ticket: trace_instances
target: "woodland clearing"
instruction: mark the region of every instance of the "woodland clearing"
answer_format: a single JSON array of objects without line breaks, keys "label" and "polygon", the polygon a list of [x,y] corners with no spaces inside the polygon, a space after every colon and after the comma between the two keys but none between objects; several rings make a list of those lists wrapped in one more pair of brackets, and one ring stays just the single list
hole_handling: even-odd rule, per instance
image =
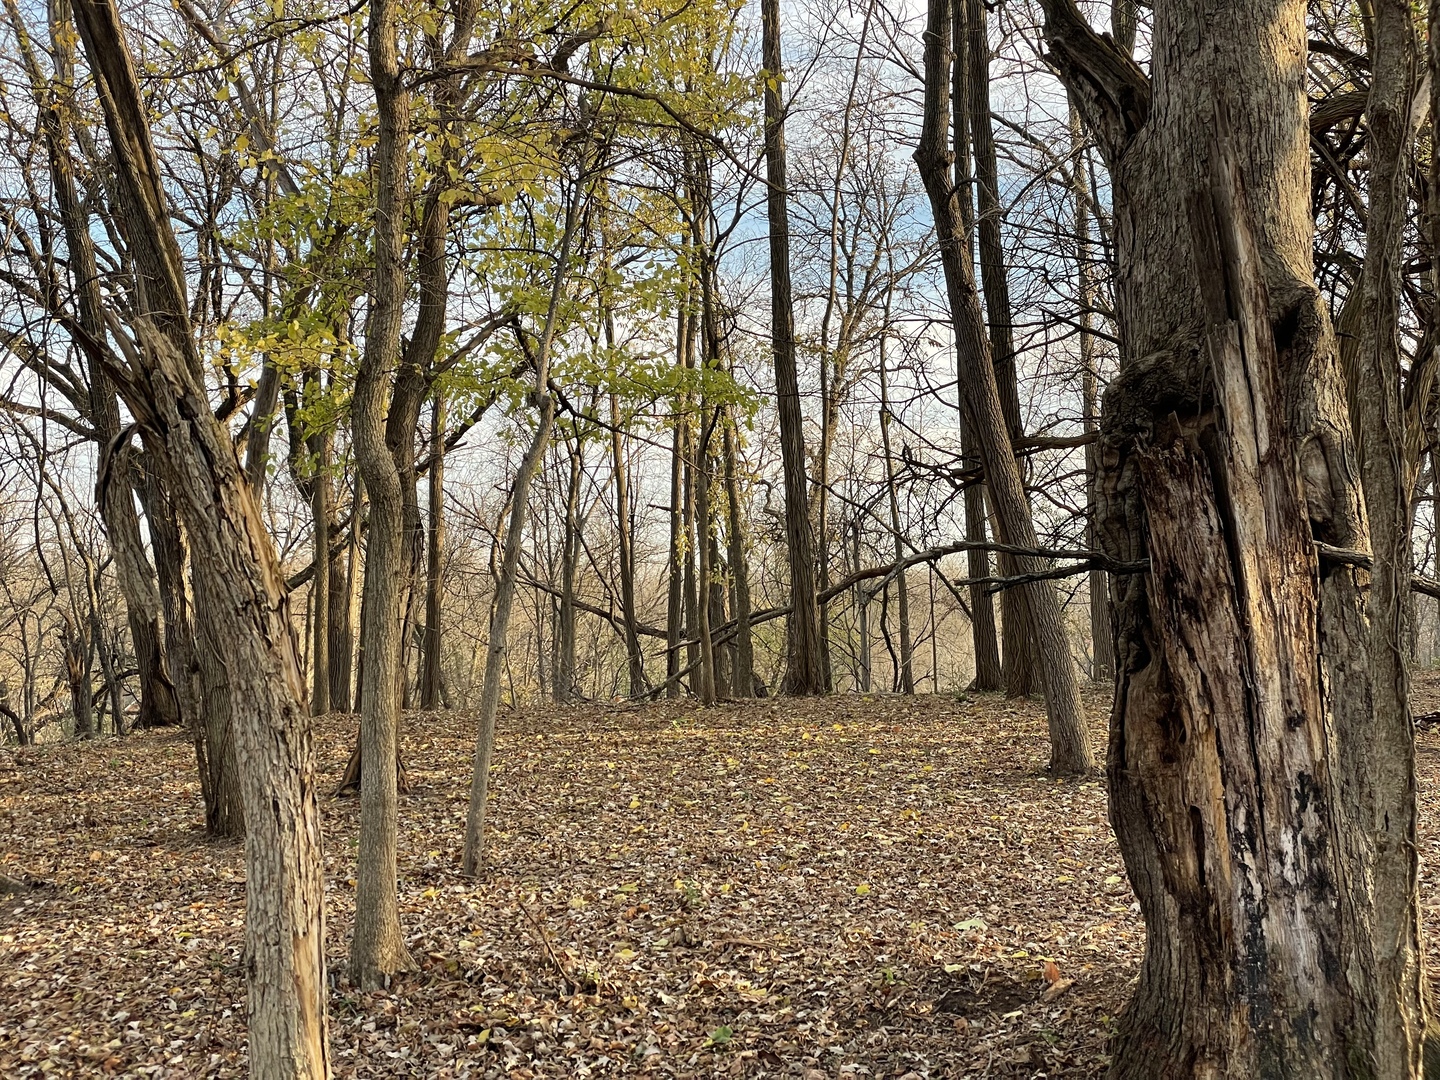
[{"label": "woodland clearing", "polygon": [[[401,803],[401,919],[419,970],[379,994],[348,987],[343,956],[352,918],[357,800],[324,798],[333,1063],[338,1077],[664,1076],[1099,1077],[1113,1020],[1125,1001],[1143,949],[1143,927],[1107,824],[1103,781],[1048,779],[1041,705],[973,695],[768,700],[703,709],[686,702],[519,710],[504,717],[496,757],[489,867],[478,882],[457,875],[473,730],[467,714],[411,714],[404,733],[411,790]],[[30,884],[0,905],[0,1071],[4,1076],[83,1075],[185,1077],[245,1075],[242,847],[204,839],[191,745],[176,731],[19,749],[0,757],[0,873]],[[1440,930],[1433,870],[1440,833],[1434,787],[1440,772],[1440,734],[1421,732],[1419,757],[1427,924],[1432,944]],[[328,791],[342,773],[355,721],[336,714],[319,725],[321,781]],[[1440,705],[1440,682],[1426,678],[1415,711]],[[1093,691],[1085,703],[1098,739],[1107,700]]]}]

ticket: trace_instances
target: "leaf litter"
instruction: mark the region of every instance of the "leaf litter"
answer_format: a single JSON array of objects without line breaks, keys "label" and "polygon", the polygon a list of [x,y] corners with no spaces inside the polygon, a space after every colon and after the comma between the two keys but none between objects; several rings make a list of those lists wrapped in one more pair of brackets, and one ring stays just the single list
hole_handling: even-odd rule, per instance
[{"label": "leaf litter", "polygon": [[[504,716],[495,758],[486,869],[477,881],[458,875],[474,721],[459,714],[411,714],[403,736],[411,791],[401,799],[399,874],[402,923],[417,967],[382,992],[360,993],[344,976],[353,905],[358,803],[324,798],[332,1061],[337,1077],[932,1077],[1097,1077],[1142,956],[1144,930],[1107,822],[1103,781],[1047,778],[1042,706],[976,694],[910,698],[882,695],[739,703],[704,710],[685,700],[630,707],[528,708]],[[236,1077],[245,1075],[242,845],[203,837],[192,747],[175,731],[0,752],[0,878],[18,886],[0,894],[0,1075]],[[1440,766],[1440,734],[1420,735],[1423,852],[1434,862],[1440,842],[1432,794]],[[355,719],[329,716],[316,730],[323,791],[339,782]],[[1108,699],[1096,692],[1086,697],[1098,746]],[[1427,872],[1425,915],[1435,941],[1440,910]],[[1416,697],[1440,698],[1434,679]]]}]

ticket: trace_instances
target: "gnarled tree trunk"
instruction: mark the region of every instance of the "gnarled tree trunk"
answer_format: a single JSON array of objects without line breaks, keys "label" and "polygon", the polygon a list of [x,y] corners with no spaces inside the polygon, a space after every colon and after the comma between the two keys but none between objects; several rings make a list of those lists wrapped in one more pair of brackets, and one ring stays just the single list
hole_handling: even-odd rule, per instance
[{"label": "gnarled tree trunk", "polygon": [[243,799],[249,824],[246,848],[246,936],[250,1071],[256,1077],[328,1078],[324,916],[320,821],[315,798],[313,745],[298,654],[279,563],[228,433],[212,415],[189,322],[180,249],[171,229],[145,110],[113,0],[77,0],[76,17],[107,124],[125,232],[142,286],[139,293],[144,312],[134,316],[135,347],[128,369],[110,372],[166,478],[173,503],[188,528],[196,571],[211,602],[202,606],[203,630],[226,660]]},{"label": "gnarled tree trunk", "polygon": [[1417,1076],[1420,1065],[1422,1022],[1412,733],[1392,625],[1400,598],[1393,530],[1377,535],[1371,576],[1366,501],[1379,525],[1378,486],[1363,500],[1354,453],[1335,338],[1313,278],[1305,72],[1305,4],[1299,0],[1238,0],[1222,10],[1191,0],[1156,6],[1149,82],[1124,52],[1094,33],[1069,0],[1044,0],[1050,50],[1112,170],[1122,368],[1105,395],[1099,456],[1097,532],[1108,555],[1150,561],[1149,573],[1115,579],[1118,682],[1108,755],[1112,821],[1148,930],[1140,981],[1115,1040],[1112,1076]]}]

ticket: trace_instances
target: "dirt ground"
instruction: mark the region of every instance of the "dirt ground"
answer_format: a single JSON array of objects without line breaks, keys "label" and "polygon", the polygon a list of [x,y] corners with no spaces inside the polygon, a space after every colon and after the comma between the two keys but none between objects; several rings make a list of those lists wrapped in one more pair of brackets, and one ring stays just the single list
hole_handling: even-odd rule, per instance
[{"label": "dirt ground", "polygon": [[[1143,950],[1143,930],[1107,823],[1103,782],[1047,779],[1040,704],[970,697],[845,697],[799,702],[770,700],[703,710],[690,703],[524,710],[501,717],[486,874],[475,882],[458,876],[474,721],[451,713],[410,716],[404,737],[411,790],[401,803],[401,916],[418,969],[382,993],[358,993],[343,976],[351,918],[358,807],[354,799],[325,799],[333,1060],[337,1077],[799,1076],[804,1077],[1098,1077]],[[240,845],[204,839],[192,750],[176,731],[82,744],[0,751],[0,874],[35,887],[0,898],[0,1076],[243,1077],[243,860]],[[1440,864],[1440,733],[1420,735],[1423,857]],[[332,715],[318,732],[323,791],[341,775],[355,720]],[[1427,870],[1424,905],[1432,942],[1440,936],[1440,897]],[[1416,712],[1440,708],[1440,680],[1422,678]],[[1098,747],[1102,747],[1106,695],[1087,697]]]}]

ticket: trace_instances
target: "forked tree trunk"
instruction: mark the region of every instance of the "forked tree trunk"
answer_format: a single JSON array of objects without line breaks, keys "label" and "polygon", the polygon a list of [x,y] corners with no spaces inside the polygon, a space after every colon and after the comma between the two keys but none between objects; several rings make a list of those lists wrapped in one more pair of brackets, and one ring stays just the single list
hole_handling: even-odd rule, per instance
[{"label": "forked tree trunk", "polygon": [[102,465],[102,482],[96,503],[115,557],[117,583],[124,598],[140,682],[138,727],[145,728],[181,723],[179,702],[166,670],[159,620],[160,606],[154,571],[145,555],[134,502],[133,471],[127,451],[114,445],[122,427],[118,402],[99,351],[107,338],[102,291],[88,214],[80,200],[71,153],[75,38],[68,0],[59,0],[51,7],[51,53],[56,75],[46,90],[46,100],[39,101],[38,71],[34,75],[54,194],[64,235],[77,320],[90,342],[81,349],[89,382],[88,411]]},{"label": "forked tree trunk", "polygon": [[315,798],[314,756],[303,682],[281,568],[228,433],[212,416],[188,322],[181,254],[169,222],[145,110],[113,0],[78,0],[76,18],[108,129],[126,231],[149,312],[134,317],[137,345],[129,370],[111,373],[167,478],[174,505],[188,527],[197,572],[213,602],[199,612],[228,667],[243,798],[250,827],[246,845],[246,953],[250,1072],[258,1078],[328,1078],[324,915],[320,820]]},{"label": "forked tree trunk", "polygon": [[[931,204],[957,343],[957,373],[962,389],[965,425],[973,433],[992,499],[999,540],[1009,546],[1035,549],[1037,539],[1001,404],[957,194],[950,180],[948,154],[951,10],[947,0],[932,0],[927,24],[925,58],[925,117],[915,158]],[[1094,768],[1094,761],[1079,695],[1077,675],[1056,592],[1048,579],[1024,585],[1040,647],[1051,750],[1050,769],[1057,774],[1082,774]],[[1028,556],[1016,556],[1016,569],[1025,574],[1044,572],[1042,560]]]},{"label": "forked tree trunk", "polygon": [[[1419,1075],[1423,1019],[1413,742],[1392,617],[1399,602],[1394,529],[1376,535],[1374,577],[1361,568],[1371,544],[1361,492],[1350,433],[1335,337],[1313,279],[1303,0],[1237,0],[1222,11],[1195,0],[1156,6],[1150,82],[1114,43],[1095,34],[1069,0],[1044,0],[1047,37],[1056,63],[1111,167],[1119,257],[1117,303],[1122,369],[1107,391],[1101,429],[1097,531],[1107,555],[1150,561],[1149,573],[1115,579],[1119,677],[1110,740],[1111,819],[1148,929],[1145,964],[1114,1043],[1112,1076],[1360,1076],[1399,1080]],[[1382,484],[1368,494],[1376,525],[1384,519]]]},{"label": "forked tree trunk", "polygon": [[771,342],[779,422],[785,498],[785,528],[790,576],[791,613],[788,619],[786,672],[781,692],[798,695],[823,694],[826,690],[821,626],[816,584],[815,544],[810,521],[803,424],[798,379],[790,269],[789,197],[781,88],[783,77],[779,9],[779,0],[762,0],[766,177],[771,289]]}]

